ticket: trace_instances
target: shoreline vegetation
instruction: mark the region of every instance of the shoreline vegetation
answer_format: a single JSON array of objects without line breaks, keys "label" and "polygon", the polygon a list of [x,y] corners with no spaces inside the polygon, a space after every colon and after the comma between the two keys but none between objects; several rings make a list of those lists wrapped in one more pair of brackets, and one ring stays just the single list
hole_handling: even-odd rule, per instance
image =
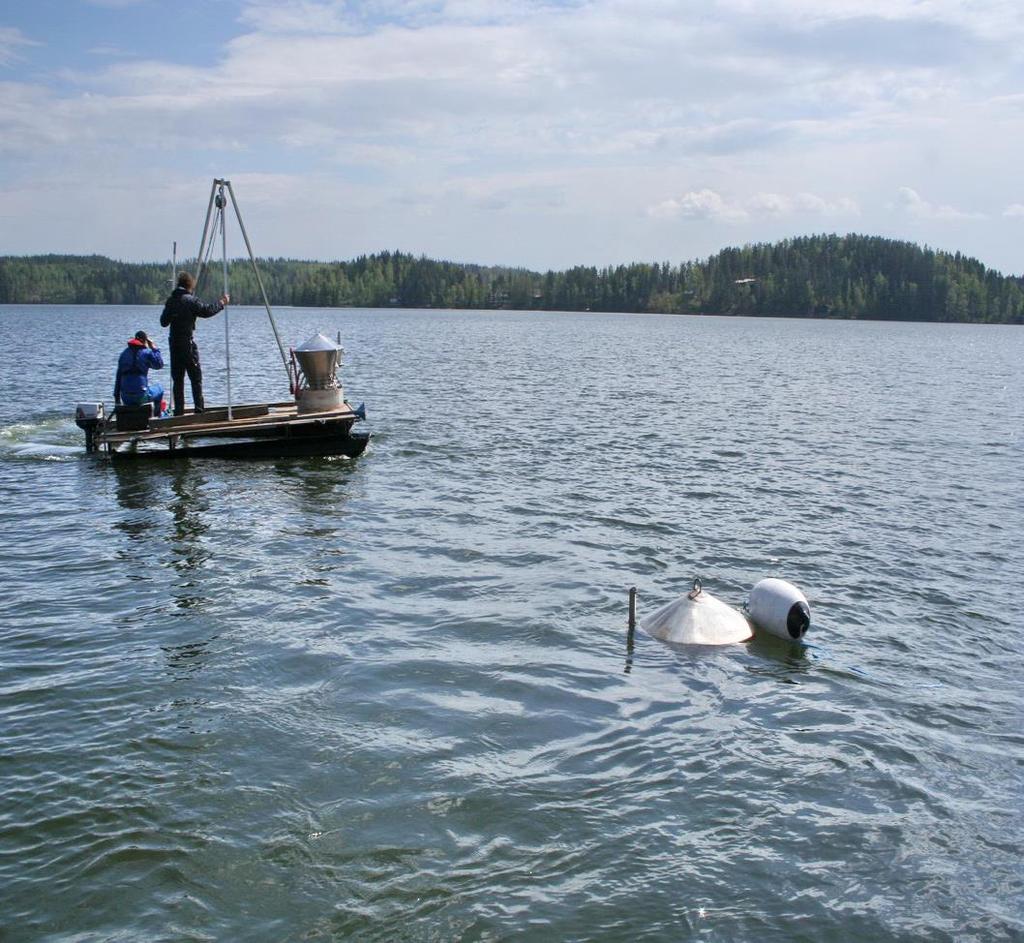
[{"label": "shoreline vegetation", "polygon": [[[723,250],[705,260],[679,263],[636,263],[603,268],[578,266],[560,272],[437,261],[400,252],[383,252],[337,263],[270,258],[257,261],[272,304],[302,307],[381,307],[539,310],[692,314],[1024,324],[1024,279],[992,271],[975,259],[885,238],[852,234],[808,236]],[[169,264],[119,262],[99,255],[0,256],[0,304],[162,304],[169,292]],[[262,303],[249,260],[229,262],[230,290],[234,304],[251,305]]]}]

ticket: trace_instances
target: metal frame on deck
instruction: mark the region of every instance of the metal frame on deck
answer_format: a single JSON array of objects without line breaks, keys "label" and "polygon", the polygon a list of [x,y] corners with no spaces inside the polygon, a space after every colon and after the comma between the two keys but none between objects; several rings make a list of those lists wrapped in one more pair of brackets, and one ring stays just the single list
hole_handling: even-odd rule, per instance
[{"label": "metal frame on deck", "polygon": [[[230,180],[215,177],[212,184],[197,258],[198,264],[196,279],[198,283],[203,271],[208,244],[207,239],[214,240],[216,232],[216,225],[211,229],[211,222],[216,212],[222,216],[226,211],[226,203],[222,202],[225,191],[229,198],[247,250],[248,255],[275,338],[285,370],[291,379],[287,355],[273,314],[265,288],[240,211],[239,205]],[[222,201],[218,207],[218,196]]]}]

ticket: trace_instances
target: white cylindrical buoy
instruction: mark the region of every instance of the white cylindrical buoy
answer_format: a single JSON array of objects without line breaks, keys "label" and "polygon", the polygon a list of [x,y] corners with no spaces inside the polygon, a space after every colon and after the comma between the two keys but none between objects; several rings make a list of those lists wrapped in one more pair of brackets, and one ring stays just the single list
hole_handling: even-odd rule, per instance
[{"label": "white cylindrical buoy", "polygon": [[748,605],[749,616],[756,629],[790,641],[802,639],[810,624],[810,611],[807,599],[797,587],[781,579],[771,578],[759,581],[751,590]]},{"label": "white cylindrical buoy", "polygon": [[749,640],[752,636],[752,630],[749,622],[741,613],[701,589],[699,581],[695,581],[694,591],[682,596],[640,621],[640,625],[647,633],[658,639],[677,644],[720,645],[733,644]]}]

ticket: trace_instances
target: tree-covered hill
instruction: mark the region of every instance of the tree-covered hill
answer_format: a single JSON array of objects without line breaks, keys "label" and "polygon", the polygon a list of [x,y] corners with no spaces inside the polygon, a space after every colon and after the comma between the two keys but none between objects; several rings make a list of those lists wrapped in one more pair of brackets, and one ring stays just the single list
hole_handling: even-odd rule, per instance
[{"label": "tree-covered hill", "polygon": [[[817,235],[723,250],[706,260],[679,263],[638,263],[602,268],[580,266],[560,272],[539,273],[521,269],[462,264],[388,252],[332,263],[278,259],[260,260],[259,265],[272,304],[305,306],[432,307],[698,313],[736,315],[1024,323],[1024,279],[1004,276],[963,255],[938,252],[906,242],[859,235]],[[28,257],[0,256],[0,303],[117,304],[154,304],[162,302],[169,290],[170,272],[167,264],[117,262],[100,256],[45,255]],[[232,261],[228,277],[234,303],[260,304],[258,286],[248,261]],[[212,297],[220,292],[220,266],[200,290]]]}]

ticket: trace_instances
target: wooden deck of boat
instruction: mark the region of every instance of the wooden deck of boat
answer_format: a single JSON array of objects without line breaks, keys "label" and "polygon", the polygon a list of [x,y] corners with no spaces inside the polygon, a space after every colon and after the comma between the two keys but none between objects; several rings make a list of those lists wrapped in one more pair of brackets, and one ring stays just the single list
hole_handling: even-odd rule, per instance
[{"label": "wooden deck of boat", "polygon": [[130,442],[157,441],[177,437],[188,437],[231,433],[243,436],[249,433],[255,436],[279,431],[286,436],[288,429],[318,423],[336,422],[357,419],[356,414],[349,405],[327,411],[299,414],[294,400],[279,403],[238,405],[231,408],[232,419],[228,419],[228,407],[215,407],[198,414],[190,412],[180,416],[150,420],[148,430],[120,431],[112,429],[99,437],[99,442],[114,445]]}]

